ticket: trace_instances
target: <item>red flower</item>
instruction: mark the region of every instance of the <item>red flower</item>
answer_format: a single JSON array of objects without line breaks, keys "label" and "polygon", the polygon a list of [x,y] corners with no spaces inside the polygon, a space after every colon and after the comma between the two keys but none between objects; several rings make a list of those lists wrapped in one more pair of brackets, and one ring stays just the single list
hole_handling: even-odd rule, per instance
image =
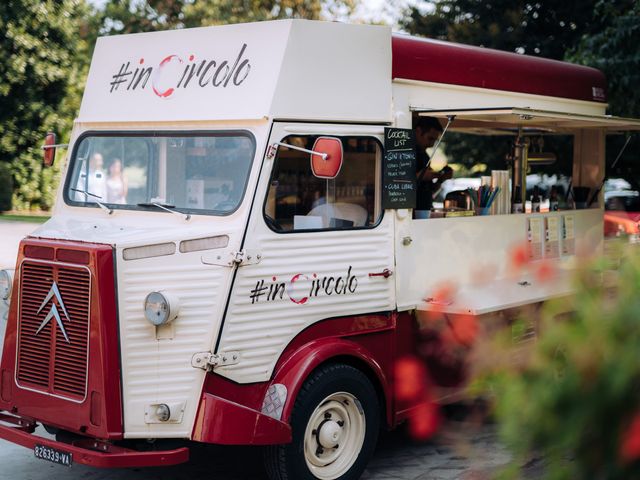
[{"label": "red flower", "polygon": [[435,434],[441,422],[438,404],[432,399],[431,384],[426,367],[416,356],[406,356],[396,360],[394,372],[395,382],[394,388],[397,400],[408,403],[413,407],[408,419],[410,435],[419,440],[425,440]]},{"label": "red flower", "polygon": [[426,389],[426,381],[427,372],[422,362],[415,357],[409,356],[400,358],[396,361],[394,374],[395,380],[395,390],[396,398],[401,401],[409,401],[418,399]]},{"label": "red flower", "polygon": [[512,249],[510,253],[510,263],[512,268],[517,271],[522,268],[527,264],[529,260],[528,250],[526,244],[521,244]]},{"label": "red flower", "polygon": [[535,275],[538,281],[543,282],[547,281],[553,278],[556,274],[556,268],[551,262],[547,261],[542,261],[544,262],[540,262],[535,271]]},{"label": "red flower", "polygon": [[433,436],[437,431],[441,422],[441,418],[438,405],[432,401],[425,401],[416,407],[409,418],[409,432],[416,440],[425,440]]},{"label": "red flower", "polygon": [[455,285],[451,283],[444,282],[434,293],[432,297],[432,303],[439,304],[444,304],[451,303],[453,300],[457,289]]},{"label": "red flower", "polygon": [[630,463],[640,458],[640,413],[636,413],[636,414],[628,428],[624,431],[620,448],[620,455],[623,461],[627,463]]},{"label": "red flower", "polygon": [[478,324],[474,315],[459,315],[451,318],[451,323],[454,337],[460,345],[468,346],[472,345],[478,333]]}]

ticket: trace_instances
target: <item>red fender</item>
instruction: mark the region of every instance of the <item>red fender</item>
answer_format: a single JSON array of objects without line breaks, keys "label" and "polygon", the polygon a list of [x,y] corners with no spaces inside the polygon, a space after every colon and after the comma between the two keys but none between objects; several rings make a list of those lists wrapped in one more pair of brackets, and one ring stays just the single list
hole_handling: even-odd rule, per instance
[{"label": "red fender", "polygon": [[389,375],[374,357],[369,350],[360,344],[348,339],[324,338],[308,342],[296,350],[285,360],[279,366],[270,384],[282,384],[286,386],[288,392],[282,416],[282,421],[289,423],[292,410],[299,392],[304,382],[315,368],[321,364],[333,358],[350,357],[362,363],[366,364],[375,375],[384,395],[387,420],[390,426],[393,422],[391,390]]},{"label": "red fender", "polygon": [[[382,391],[386,416],[389,426],[394,425],[395,404],[392,395],[391,384],[393,361],[398,354],[396,323],[397,313],[385,313],[328,319],[311,326],[296,336],[289,344],[278,360],[271,381],[248,384],[240,384],[216,374],[207,375],[203,388],[203,396],[195,426],[192,439],[203,442],[227,444],[270,444],[287,443],[291,440],[290,419],[295,401],[304,382],[314,370],[323,363],[333,360],[354,365],[370,376],[374,385]],[[275,384],[283,384],[288,391],[280,421],[276,420],[262,413],[263,402],[269,386]],[[230,428],[222,428],[220,419],[223,414]]]}]

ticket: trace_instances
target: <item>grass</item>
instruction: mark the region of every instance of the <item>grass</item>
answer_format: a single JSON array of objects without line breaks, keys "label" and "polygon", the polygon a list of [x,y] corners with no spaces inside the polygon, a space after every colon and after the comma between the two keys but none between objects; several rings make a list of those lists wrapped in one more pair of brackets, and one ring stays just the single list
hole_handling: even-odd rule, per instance
[{"label": "grass", "polygon": [[5,213],[0,215],[0,221],[13,221],[20,222],[39,223],[43,223],[49,219],[51,215],[21,214]]}]

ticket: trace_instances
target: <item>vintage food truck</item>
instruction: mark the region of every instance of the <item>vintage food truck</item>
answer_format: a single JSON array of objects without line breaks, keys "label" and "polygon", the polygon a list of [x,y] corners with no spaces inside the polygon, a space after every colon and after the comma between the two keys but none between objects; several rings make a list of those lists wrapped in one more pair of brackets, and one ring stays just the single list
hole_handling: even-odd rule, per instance
[{"label": "vintage food truck", "polygon": [[[602,182],[606,133],[640,128],[640,122],[606,115],[606,78],[597,70],[550,60],[392,34],[388,27],[291,20],[99,38],[96,46],[79,115],[71,135],[65,172],[52,218],[21,242],[15,270],[2,272],[2,297],[11,302],[0,368],[0,437],[34,450],[36,457],[67,465],[78,463],[102,467],[170,465],[188,461],[188,442],[264,445],[267,470],[271,478],[357,479],[373,451],[380,428],[392,428],[412,415],[416,406],[393,389],[395,361],[416,353],[429,319],[473,316],[481,327],[497,317],[506,322],[518,308],[571,293],[570,273],[579,255],[598,253],[603,242],[603,208],[597,186]],[[496,136],[512,144],[511,166],[494,178],[495,207],[451,204],[420,219],[414,217],[416,172],[411,122],[424,115],[440,119],[448,134]],[[548,139],[557,135],[570,139],[570,184],[564,203],[548,212],[526,210],[527,172],[541,158],[531,137]],[[449,366],[440,370],[437,355],[426,355],[436,397],[442,397],[464,377]],[[508,251],[523,247],[528,265],[551,264],[554,274],[541,280],[529,269],[511,270]],[[592,192],[590,201],[569,197],[569,192]],[[50,161],[56,145],[52,135],[44,146]],[[56,438],[33,434],[38,423]],[[439,293],[444,285],[455,285],[445,297]]]}]

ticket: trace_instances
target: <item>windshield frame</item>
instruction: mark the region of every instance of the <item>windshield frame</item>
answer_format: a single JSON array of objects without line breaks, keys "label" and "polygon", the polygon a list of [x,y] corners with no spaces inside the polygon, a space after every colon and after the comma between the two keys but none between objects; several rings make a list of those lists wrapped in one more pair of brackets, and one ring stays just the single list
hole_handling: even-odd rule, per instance
[{"label": "windshield frame", "polygon": [[[74,143],[63,187],[63,199],[66,205],[75,207],[94,208],[101,208],[96,202],[84,202],[70,199],[70,189],[77,159],[78,150],[83,140],[88,137],[126,137],[130,138],[141,137],[220,137],[241,136],[249,139],[253,149],[241,196],[236,206],[231,210],[198,209],[179,206],[175,208],[174,212],[195,215],[203,215],[223,217],[231,215],[237,211],[244,201],[255,159],[257,144],[255,136],[250,130],[243,129],[220,130],[138,130],[134,131],[128,130],[88,130],[79,135]],[[139,211],[146,212],[162,212],[157,207],[146,207],[130,204],[120,204],[101,202],[113,210]]]}]

